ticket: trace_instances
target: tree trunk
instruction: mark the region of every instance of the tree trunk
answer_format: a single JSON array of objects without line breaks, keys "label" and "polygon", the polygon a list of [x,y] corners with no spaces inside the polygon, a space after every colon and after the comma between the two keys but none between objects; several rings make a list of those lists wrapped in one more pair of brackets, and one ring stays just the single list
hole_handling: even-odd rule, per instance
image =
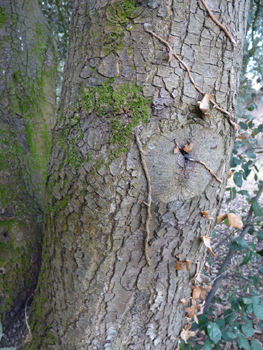
[{"label": "tree trunk", "polygon": [[55,92],[56,62],[55,57],[56,51],[51,34],[48,29],[46,21],[38,6],[37,0],[14,0],[10,1],[0,0],[0,63],[1,67],[0,80],[0,229],[0,318],[4,326],[5,336],[2,340],[14,345],[24,331],[24,323],[20,321],[24,316],[25,302],[36,287],[41,258],[42,222],[45,186],[51,138],[51,128],[55,121]]},{"label": "tree trunk", "polygon": [[[230,157],[235,135],[235,129],[227,114],[211,106],[210,116],[202,114],[197,104],[203,97],[190,81],[184,65],[174,57],[168,62],[167,45],[151,35],[150,30],[166,40],[188,67],[198,89],[213,94],[212,99],[235,118],[236,99],[249,1],[206,1],[214,16],[225,26],[236,42],[235,49],[223,30],[213,21],[200,1],[118,1],[86,1],[76,0],[71,25],[71,35],[65,72],[59,118],[55,131],[48,177],[47,201],[42,269],[34,304],[32,325],[33,337],[28,349],[66,349],[119,350],[129,349],[174,350],[184,323],[185,312],[179,300],[191,296],[191,280],[197,271],[195,263],[190,263],[190,270],[175,270],[175,263],[180,260],[204,261],[206,249],[200,238],[213,228],[201,212],[207,210],[214,219],[220,206],[227,179]],[[190,152],[183,151],[184,145],[194,146]],[[209,172],[203,163],[216,174],[217,178]]]}]

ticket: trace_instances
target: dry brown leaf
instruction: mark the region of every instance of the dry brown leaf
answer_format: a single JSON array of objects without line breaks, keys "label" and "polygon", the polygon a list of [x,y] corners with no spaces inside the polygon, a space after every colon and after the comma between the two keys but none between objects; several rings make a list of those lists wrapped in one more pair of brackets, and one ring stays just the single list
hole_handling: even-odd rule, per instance
[{"label": "dry brown leaf", "polygon": [[201,214],[202,212],[203,216],[209,220],[213,220],[213,219],[211,216],[210,218],[209,211],[202,211]]},{"label": "dry brown leaf", "polygon": [[198,318],[196,314],[194,316],[194,320],[198,325],[199,321],[198,323]]},{"label": "dry brown leaf", "polygon": [[230,171],[229,171],[227,179],[229,179],[233,176],[234,172]]},{"label": "dry brown leaf", "polygon": [[185,260],[186,268],[189,273],[190,271],[190,260]]},{"label": "dry brown leaf", "polygon": [[180,301],[183,305],[184,306],[187,301],[186,299],[180,299]]},{"label": "dry brown leaf", "polygon": [[180,336],[183,341],[187,344],[187,340],[191,337],[194,337],[196,334],[196,332],[183,329],[181,332]]},{"label": "dry brown leaf", "polygon": [[192,150],[193,146],[193,143],[188,144],[190,145],[186,144],[183,149],[183,150],[188,153]]},{"label": "dry brown leaf", "polygon": [[243,223],[241,217],[233,213],[229,213],[227,214],[228,222],[228,226],[231,227],[232,227],[240,229],[244,228],[243,227]]},{"label": "dry brown leaf", "polygon": [[192,296],[193,300],[197,299],[199,298],[202,291],[202,287],[200,285],[198,286],[191,286],[192,290],[193,288],[193,292]]},{"label": "dry brown leaf", "polygon": [[183,270],[183,266],[181,265],[183,265],[183,261],[178,261],[177,263],[176,261],[175,268],[177,270]]},{"label": "dry brown leaf", "polygon": [[205,262],[204,266],[205,270],[208,274],[212,275],[212,269],[208,262]]},{"label": "dry brown leaf", "polygon": [[179,146],[177,145],[174,149],[174,154],[180,153],[179,152]]},{"label": "dry brown leaf", "polygon": [[217,256],[213,253],[211,245],[211,241],[212,237],[209,237],[207,233],[205,236],[202,236],[200,237],[203,242],[208,249],[208,250],[211,254],[214,258],[215,257]]},{"label": "dry brown leaf", "polygon": [[192,306],[185,308],[185,310],[187,313],[187,317],[191,317],[190,318],[194,317],[195,312],[196,310],[200,310],[201,306],[200,308],[200,305],[195,305],[195,302]]},{"label": "dry brown leaf", "polygon": [[217,223],[219,224],[223,223],[221,222],[223,221],[227,218],[227,214],[219,214],[221,215],[217,216]]},{"label": "dry brown leaf", "polygon": [[238,141],[240,141],[244,139],[248,139],[247,138],[246,134],[242,133],[243,134],[239,134],[237,138]]},{"label": "dry brown leaf", "polygon": [[212,96],[212,94],[209,94],[205,93],[203,98],[202,101],[198,101],[197,104],[198,102],[199,107],[203,114],[207,115],[205,116],[210,116],[208,112],[209,112],[210,109],[209,102]]}]

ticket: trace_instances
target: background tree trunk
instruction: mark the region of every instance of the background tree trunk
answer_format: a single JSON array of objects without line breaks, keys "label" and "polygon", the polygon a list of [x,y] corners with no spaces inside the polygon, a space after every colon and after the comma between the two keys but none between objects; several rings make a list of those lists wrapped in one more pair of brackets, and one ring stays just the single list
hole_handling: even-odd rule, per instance
[{"label": "background tree trunk", "polygon": [[16,0],[10,1],[0,0],[0,63],[1,67],[0,78],[0,223],[0,318],[4,325],[4,330],[6,337],[2,340],[13,344],[21,338],[21,334],[24,330],[24,323],[20,321],[24,316],[24,308],[26,300],[35,289],[40,265],[42,221],[47,166],[50,150],[51,128],[55,121],[55,106],[56,51],[51,34],[48,29],[46,21],[39,8],[36,0],[28,0],[24,1]]},{"label": "background tree trunk", "polygon": [[[200,212],[208,210],[215,219],[224,193],[235,132],[225,115],[216,109],[211,110],[210,117],[202,115],[197,103],[204,96],[196,91],[182,65],[174,57],[169,64],[166,46],[144,30],[144,24],[167,41],[189,68],[193,78],[200,89],[213,95],[213,99],[223,108],[235,115],[239,75],[249,2],[206,1],[214,16],[225,25],[237,43],[235,49],[225,34],[211,19],[200,1],[120,1],[84,1],[76,0],[71,25],[71,35],[65,72],[59,120],[56,127],[48,177],[48,192],[42,269],[33,310],[33,341],[27,346],[31,349],[120,349],[174,350],[184,322],[185,312],[179,299],[189,297],[191,281],[196,272],[196,264],[190,263],[190,271],[175,271],[178,253],[184,259],[195,261],[204,259],[206,249],[200,238],[213,228]],[[222,185],[200,164],[185,160],[180,153],[174,154],[175,141],[181,146],[193,142],[191,157],[203,161],[223,181]],[[148,214],[150,189],[152,193],[151,219]],[[149,217],[149,238],[144,248]],[[150,260],[147,267],[146,254]]]}]

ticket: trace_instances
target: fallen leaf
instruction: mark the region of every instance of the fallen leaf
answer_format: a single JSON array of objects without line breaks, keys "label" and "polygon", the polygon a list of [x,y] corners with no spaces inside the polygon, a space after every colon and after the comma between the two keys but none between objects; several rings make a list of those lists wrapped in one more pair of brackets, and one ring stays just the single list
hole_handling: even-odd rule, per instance
[{"label": "fallen leaf", "polygon": [[182,267],[183,261],[178,261],[177,263],[176,261],[175,268],[177,270],[183,270],[183,265]]},{"label": "fallen leaf", "polygon": [[200,213],[204,214],[202,215],[206,217],[204,218],[207,218],[209,220],[213,220],[213,219],[211,216],[210,218],[209,211],[203,211]]},{"label": "fallen leaf", "polygon": [[221,222],[227,218],[227,214],[219,214],[221,215],[217,216],[217,223],[219,224],[223,223]]},{"label": "fallen leaf", "polygon": [[244,139],[248,139],[247,138],[246,134],[242,133],[243,134],[239,134],[237,138],[238,141],[240,141]]},{"label": "fallen leaf", "polygon": [[205,270],[208,274],[212,275],[212,269],[208,262],[205,262],[204,266]]},{"label": "fallen leaf", "polygon": [[231,227],[232,227],[240,229],[244,228],[243,227],[243,223],[241,217],[233,213],[229,213],[227,214],[228,222],[228,226]]},{"label": "fallen leaf", "polygon": [[214,258],[215,257],[217,256],[213,253],[211,245],[211,241],[212,237],[209,237],[207,233],[205,236],[202,236],[200,237],[203,242],[208,249],[208,250],[211,254]]},{"label": "fallen leaf", "polygon": [[234,172],[230,171],[229,171],[227,179],[229,179],[233,176]]},{"label": "fallen leaf", "polygon": [[187,340],[191,337],[194,337],[196,334],[197,333],[193,331],[185,330],[183,329],[181,332],[180,336],[183,341],[187,344]]},{"label": "fallen leaf", "polygon": [[193,300],[197,299],[199,298],[202,291],[202,287],[200,285],[198,286],[191,286],[192,290],[193,288],[193,292],[192,296]]},{"label": "fallen leaf", "polygon": [[186,268],[189,273],[190,271],[190,260],[185,260]]},{"label": "fallen leaf", "polygon": [[198,318],[196,314],[194,314],[193,318],[194,316],[194,320],[198,325],[199,321],[198,323]]},{"label": "fallen leaf", "polygon": [[174,149],[174,154],[180,153],[179,152],[179,146],[177,145]]},{"label": "fallen leaf", "polygon": [[210,116],[208,112],[209,112],[210,109],[209,102],[212,96],[212,94],[209,94],[205,93],[203,98],[202,101],[198,101],[197,104],[198,102],[199,107],[203,114],[207,115],[205,116]]},{"label": "fallen leaf", "polygon": [[200,310],[201,306],[200,308],[200,305],[195,305],[195,304],[189,307],[185,308],[185,310],[187,313],[188,315],[186,316],[191,318],[194,317],[195,312],[196,310]]},{"label": "fallen leaf", "polygon": [[187,299],[180,299],[180,301],[183,305],[184,306],[187,301],[185,300]]},{"label": "fallen leaf", "polygon": [[183,149],[183,150],[188,153],[192,150],[193,146],[193,143],[188,144],[190,145],[186,144]]}]

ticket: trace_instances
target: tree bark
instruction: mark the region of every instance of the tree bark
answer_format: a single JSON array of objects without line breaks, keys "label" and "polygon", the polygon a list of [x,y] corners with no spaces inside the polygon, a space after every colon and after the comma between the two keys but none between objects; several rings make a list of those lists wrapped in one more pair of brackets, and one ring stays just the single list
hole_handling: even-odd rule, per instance
[{"label": "tree bark", "polygon": [[[32,326],[33,338],[28,349],[65,349],[120,350],[129,349],[174,350],[185,321],[185,312],[180,300],[191,296],[191,280],[197,271],[195,261],[204,261],[206,249],[200,238],[213,228],[201,212],[208,210],[214,221],[220,206],[225,188],[235,133],[226,113],[211,108],[210,118],[199,110],[198,103],[204,97],[195,88],[182,64],[174,57],[168,62],[167,45],[146,31],[144,26],[166,40],[187,66],[198,88],[213,95],[212,99],[235,118],[236,99],[249,1],[206,1],[214,16],[225,26],[236,42],[235,48],[225,33],[211,18],[201,2],[195,0],[179,1],[86,1],[76,0],[71,25],[71,35],[65,72],[59,118],[55,131],[48,177],[47,202],[43,259],[39,286],[35,297]],[[222,185],[202,163],[185,159],[183,152],[173,153],[177,143],[182,148],[187,144],[194,144],[187,157],[205,163],[222,181]],[[179,254],[181,259],[190,259],[190,270],[174,270]]]},{"label": "tree bark", "polygon": [[56,51],[51,34],[48,29],[46,21],[38,6],[37,0],[14,0],[10,1],[0,0],[0,100],[0,249],[0,318],[4,326],[5,337],[1,340],[12,345],[16,343],[24,331],[25,323],[21,322],[24,317],[24,309],[27,298],[32,294],[36,287],[41,258],[42,222],[45,186],[51,139],[51,128],[54,124],[55,120],[56,97],[55,93],[56,63]]}]

